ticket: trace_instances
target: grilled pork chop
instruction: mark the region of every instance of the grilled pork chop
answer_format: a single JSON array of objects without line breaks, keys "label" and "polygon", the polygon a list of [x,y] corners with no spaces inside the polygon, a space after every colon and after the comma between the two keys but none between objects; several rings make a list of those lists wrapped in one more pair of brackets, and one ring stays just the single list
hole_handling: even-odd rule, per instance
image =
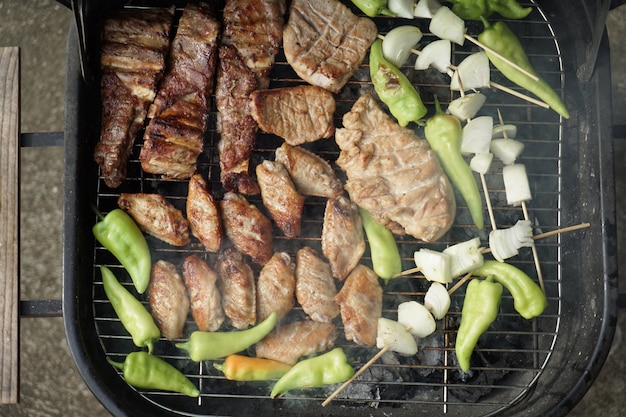
[{"label": "grilled pork chop", "polygon": [[358,17],[337,0],[294,0],[291,5],[289,19],[284,31],[283,38],[284,50],[287,61],[301,78],[310,83],[336,93],[345,85],[362,61],[377,35],[377,27],[373,21],[365,17]]},{"label": "grilled pork chop", "polygon": [[275,134],[283,138],[291,145],[298,145],[308,142],[312,142],[322,138],[329,138],[334,134],[335,128],[333,118],[336,107],[333,95],[326,90],[319,87],[308,85],[254,91],[251,95],[250,105],[252,116],[262,130],[266,132]]},{"label": "grilled pork chop", "polygon": [[223,323],[225,318],[221,301],[221,295],[217,285],[218,275],[210,266],[196,255],[190,255],[183,261],[183,280],[188,292],[189,296],[192,315],[200,331],[215,331],[219,329]]},{"label": "grilled pork chop", "polygon": [[292,261],[290,256],[285,252],[276,252],[268,262],[264,265],[259,274],[257,281],[257,320],[261,321],[267,318],[272,312],[276,312],[277,316],[277,321],[279,321],[292,309],[295,304],[295,265]]},{"label": "grilled pork chop", "polygon": [[165,338],[172,340],[183,336],[183,330],[189,310],[190,304],[186,288],[180,275],[173,264],[163,260],[159,260],[153,265],[149,289],[149,298],[150,310],[162,333]]},{"label": "grilled pork chop", "polygon": [[407,234],[427,242],[435,241],[448,231],[454,220],[456,207],[455,197],[449,181],[445,175],[435,154],[429,147],[427,142],[419,137],[411,130],[400,126],[380,108],[371,95],[367,94],[360,97],[343,119],[343,128],[337,129],[335,139],[341,150],[337,163],[347,174],[346,188],[352,201],[370,212],[372,218],[396,234],[401,235]]},{"label": "grilled pork chop", "polygon": [[161,175],[165,178],[188,179],[195,173],[198,156],[203,152],[203,144],[217,61],[217,51],[220,22],[214,18],[212,7],[203,3],[189,3],[185,8],[179,22],[178,29],[171,46],[168,69],[160,85],[158,95],[149,110],[150,121],[144,133],[144,142],[140,156],[143,171]]},{"label": "grilled pork chop", "polygon": [[219,255],[215,267],[218,274],[218,287],[222,296],[222,305],[226,316],[232,326],[238,329],[244,329],[256,323],[256,285],[253,272],[250,266],[244,260],[242,254],[233,248],[226,248]]},{"label": "grilled pork chop", "polygon": [[101,83],[102,116],[100,138],[94,152],[94,159],[100,167],[106,185],[113,188],[118,187],[126,177],[128,160],[136,137],[143,126],[149,105],[155,98],[157,84],[162,77],[165,66],[165,57],[169,48],[174,7],[168,9],[136,10],[124,10],[116,11],[106,19],[103,26],[102,47],[100,62],[102,72]]}]

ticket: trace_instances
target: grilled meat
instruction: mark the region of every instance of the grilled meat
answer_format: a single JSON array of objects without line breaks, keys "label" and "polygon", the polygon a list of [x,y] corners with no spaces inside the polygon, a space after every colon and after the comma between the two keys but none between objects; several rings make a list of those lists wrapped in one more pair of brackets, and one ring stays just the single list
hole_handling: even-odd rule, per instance
[{"label": "grilled meat", "polygon": [[189,223],[184,217],[181,211],[160,194],[140,193],[122,193],[118,199],[118,206],[128,213],[137,223],[143,231],[173,246],[183,246],[188,244],[191,240],[189,230]]},{"label": "grilled meat", "polygon": [[183,279],[189,295],[191,310],[194,320],[200,331],[217,331],[221,326],[225,319],[221,301],[221,295],[217,285],[218,275],[210,266],[196,255],[190,255],[183,261]]},{"label": "grilled meat", "polygon": [[333,95],[326,90],[319,87],[308,85],[254,91],[251,95],[250,105],[251,109],[251,115],[263,131],[275,134],[283,138],[291,145],[298,145],[308,142],[312,142],[322,138],[330,138],[334,134],[335,128],[333,118],[336,107]]},{"label": "grilled meat", "polygon": [[285,252],[276,252],[268,262],[261,270],[257,282],[257,320],[261,321],[268,317],[272,312],[277,312],[277,321],[281,320],[295,305],[295,265],[292,261],[290,256]]},{"label": "grilled meat", "polygon": [[329,264],[317,255],[314,249],[306,246],[298,250],[296,257],[296,298],[303,310],[311,319],[315,321],[328,323],[338,316],[340,312],[339,306],[334,299],[337,293],[336,287]]},{"label": "grilled meat", "polygon": [[275,160],[283,165],[289,173],[298,191],[304,195],[331,198],[337,197],[343,193],[343,185],[337,177],[330,164],[325,160],[319,156],[299,146],[292,146],[284,142],[275,152]]},{"label": "grilled meat", "polygon": [[399,235],[407,234],[427,242],[435,241],[448,231],[454,220],[456,207],[453,190],[436,157],[426,141],[418,137],[412,130],[401,127],[379,107],[371,96],[367,94],[357,100],[350,111],[343,116],[343,128],[337,129],[335,139],[341,150],[337,163],[347,174],[346,188],[352,201],[370,212],[373,219]]},{"label": "grilled meat", "polygon": [[346,197],[340,196],[336,198],[327,200],[324,216],[321,241],[322,249],[323,253],[329,261],[333,276],[341,281],[345,279],[353,268],[357,265],[365,250],[365,242],[364,238],[362,220],[358,212],[357,206]]},{"label": "grilled meat", "polygon": [[220,23],[215,18],[212,8],[204,3],[189,3],[185,8],[179,22],[178,30],[173,40],[169,57],[169,67],[160,85],[159,92],[149,110],[150,121],[144,133],[144,143],[140,156],[142,167],[147,173],[162,174],[164,178],[187,179],[194,174],[198,157],[203,150],[203,144],[217,61],[217,51]]},{"label": "grilled meat", "polygon": [[190,304],[186,288],[180,275],[173,264],[163,260],[159,260],[153,265],[149,290],[149,301],[151,313],[160,329],[163,336],[169,340],[180,338],[183,336],[183,329],[189,312]]},{"label": "grilled meat", "polygon": [[250,114],[249,105],[249,96],[258,86],[254,73],[247,68],[235,48],[231,46],[221,46],[219,50],[219,57],[218,74],[216,90],[216,104],[219,112],[218,119],[218,129],[220,136],[218,147],[221,181],[226,190],[248,195],[259,194],[259,189],[255,181],[249,174],[249,162],[256,139],[258,126]]},{"label": "grilled meat", "polygon": [[351,340],[360,346],[374,346],[376,342],[378,320],[382,314],[382,305],[383,291],[378,281],[377,275],[369,268],[363,265],[357,265],[345,281],[344,285],[338,293],[334,300],[340,305],[342,322],[344,326],[346,340]]},{"label": "grilled meat", "polygon": [[364,17],[358,17],[337,0],[294,0],[290,8],[289,19],[284,31],[283,38],[284,50],[287,61],[301,78],[312,84],[336,93],[344,86],[365,57],[367,52],[377,35],[377,27],[371,19]]},{"label": "grilled meat", "polygon": [[242,254],[232,248],[226,248],[220,254],[216,263],[215,268],[218,274],[218,287],[222,296],[222,304],[225,315],[232,326],[238,329],[244,329],[256,323],[256,286],[253,272],[251,268],[244,260]]},{"label": "grilled meat", "polygon": [[245,197],[233,192],[227,192],[224,196],[220,204],[223,220],[225,234],[237,249],[244,254],[250,256],[255,263],[263,265],[269,261],[273,254],[272,241],[272,235],[273,229],[271,221],[253,204],[248,202]]},{"label": "grilled meat", "polygon": [[112,188],[118,187],[126,178],[128,161],[137,135],[143,126],[149,105],[154,99],[158,82],[162,78],[165,65],[165,57],[169,48],[174,8],[165,9],[141,10],[117,10],[104,21],[100,64],[102,73],[101,82],[102,115],[100,135],[100,139],[94,150],[94,159],[99,165],[106,185]]},{"label": "grilled meat", "polygon": [[224,9],[224,29],[222,37],[222,44],[234,46],[237,50],[248,68],[255,74],[259,87],[265,89],[269,84],[269,75],[282,42],[283,31],[286,8],[285,0],[227,0]]},{"label": "grilled meat", "polygon": [[280,326],[255,345],[255,348],[257,357],[271,359],[288,364],[295,364],[300,357],[324,351],[334,346],[334,343],[338,336],[338,332],[334,323],[323,323],[312,321],[298,321]]},{"label": "grilled meat", "polygon": [[210,252],[218,252],[222,244],[224,234],[221,220],[218,209],[218,204],[209,190],[206,182],[201,174],[194,174],[190,179],[188,185],[188,192],[186,204],[186,212],[191,231],[194,236],[199,239],[206,250]]},{"label": "grilled meat", "polygon": [[297,191],[289,174],[282,164],[270,160],[266,160],[256,167],[257,180],[261,191],[262,200],[270,215],[279,228],[287,238],[296,238],[300,235],[301,229],[301,221],[304,204],[304,197]]}]

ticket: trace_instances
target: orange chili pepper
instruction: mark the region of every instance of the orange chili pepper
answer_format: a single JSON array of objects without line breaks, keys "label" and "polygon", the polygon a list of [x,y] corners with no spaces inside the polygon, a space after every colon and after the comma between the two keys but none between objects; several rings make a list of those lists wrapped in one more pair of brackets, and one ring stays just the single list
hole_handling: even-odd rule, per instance
[{"label": "orange chili pepper", "polygon": [[227,357],[222,364],[214,363],[214,367],[224,373],[227,379],[239,381],[261,381],[277,379],[286,373],[293,366],[269,359],[256,358],[235,354]]}]

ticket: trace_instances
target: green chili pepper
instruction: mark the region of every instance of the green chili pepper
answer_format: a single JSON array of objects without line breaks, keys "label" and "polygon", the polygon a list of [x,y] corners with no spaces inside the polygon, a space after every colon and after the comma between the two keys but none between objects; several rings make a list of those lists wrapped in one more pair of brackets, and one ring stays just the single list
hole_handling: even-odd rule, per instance
[{"label": "green chili pepper", "polygon": [[248,329],[239,331],[223,332],[194,331],[186,342],[176,344],[176,347],[187,351],[193,361],[199,362],[205,360],[209,360],[218,359],[244,350],[261,340],[274,328],[277,320],[276,312],[273,312],[263,321],[255,326]]},{"label": "green chili pepper", "polygon": [[350,378],[355,373],[354,369],[348,362],[345,354],[342,348],[336,348],[326,353],[312,358],[305,359],[299,362],[277,381],[272,390],[270,396],[274,398],[288,391],[295,389],[320,387],[324,385],[343,382]]},{"label": "green chili pepper", "polygon": [[485,280],[472,279],[467,286],[462,309],[461,321],[455,344],[455,352],[461,369],[466,373],[470,367],[470,359],[473,351],[480,337],[497,317],[502,293],[503,289],[501,284],[494,282],[493,283],[490,278]]},{"label": "green chili pepper", "polygon": [[158,340],[160,336],[160,331],[153,318],[140,301],[135,298],[117,279],[109,268],[105,266],[101,266],[101,273],[105,292],[122,324],[132,337],[134,344],[139,347],[147,347],[149,352],[152,353],[154,342]]},{"label": "green chili pepper", "polygon": [[473,172],[461,154],[462,127],[459,119],[452,115],[443,113],[437,99],[436,101],[437,114],[427,120],[424,132],[430,146],[437,156],[450,180],[456,187],[463,197],[468,207],[474,223],[478,229],[482,229],[484,225],[482,199]]},{"label": "green chili pepper", "polygon": [[528,16],[532,12],[532,7],[522,7],[517,0],[453,0],[452,11],[464,20],[478,20],[482,17],[486,18],[490,16],[495,12],[508,19],[522,19]]},{"label": "green chili pepper", "polygon": [[402,263],[400,254],[393,233],[372,218],[369,212],[360,207],[358,209],[369,244],[373,269],[376,274],[381,278],[385,280],[391,279],[402,271]]},{"label": "green chili pepper", "polygon": [[229,355],[222,364],[214,364],[215,368],[224,373],[227,379],[239,381],[263,381],[275,379],[282,377],[288,371],[293,367],[284,363],[273,360],[260,358],[256,358],[240,355]]},{"label": "green chili pepper", "polygon": [[405,75],[396,67],[384,58],[382,50],[382,40],[378,39],[371,46],[369,55],[370,75],[374,88],[379,97],[388,107],[390,112],[398,121],[399,125],[405,126],[412,121],[417,122],[427,113],[427,109],[423,103],[419,94],[415,88]]},{"label": "green chili pepper", "polygon": [[514,266],[506,263],[493,260],[485,260],[482,266],[475,270],[474,275],[487,277],[490,276],[505,287],[511,294],[514,300],[514,308],[523,318],[530,319],[536,317],[542,314],[547,305],[547,298],[543,291],[526,273]]},{"label": "green chili pepper", "polygon": [[379,15],[396,16],[387,6],[388,0],[352,0],[352,3],[358,7],[365,14],[370,17],[375,17]]},{"label": "green chili pepper", "polygon": [[115,256],[128,272],[138,293],[143,294],[147,288],[150,280],[151,266],[151,256],[149,248],[143,233],[131,217],[121,209],[114,209],[104,217],[101,213],[97,212],[101,220],[93,226],[92,231],[97,240],[108,250]]},{"label": "green chili pepper", "polygon": [[123,371],[123,376],[126,382],[134,387],[146,389],[156,389],[160,390],[180,393],[192,397],[198,397],[200,393],[193,383],[181,372],[169,363],[159,358],[144,351],[129,353],[123,363],[115,362],[110,359],[106,359],[111,365]]},{"label": "green chili pepper", "polygon": [[482,19],[485,26],[484,31],[478,35],[478,40],[486,46],[538,78],[536,81],[504,60],[488,50],[485,51],[490,60],[494,65],[504,76],[517,85],[526,89],[541,99],[556,112],[568,120],[569,112],[559,96],[545,80],[540,77],[531,64],[519,40],[505,23],[500,21],[491,25],[484,19]]}]

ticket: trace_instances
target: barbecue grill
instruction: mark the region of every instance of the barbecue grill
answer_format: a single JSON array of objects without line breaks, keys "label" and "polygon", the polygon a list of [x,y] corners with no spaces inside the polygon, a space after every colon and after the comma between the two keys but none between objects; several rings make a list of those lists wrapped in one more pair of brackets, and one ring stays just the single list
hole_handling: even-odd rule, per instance
[{"label": "barbecue grill", "polygon": [[[580,70],[588,61],[596,11],[588,2],[561,2],[554,0],[530,4],[534,10],[524,21],[506,21],[521,40],[535,68],[564,98],[572,117],[564,121],[556,113],[494,88],[482,91],[488,98],[480,114],[495,117],[499,109],[506,123],[514,123],[526,147],[518,162],[526,164],[533,197],[527,210],[536,234],[588,222],[591,227],[535,241],[548,300],[548,309],[538,318],[525,321],[515,312],[511,296],[505,291],[498,319],[483,336],[472,358],[472,371],[467,374],[460,373],[453,350],[465,289],[453,292],[450,313],[439,322],[435,334],[421,340],[419,353],[410,359],[388,353],[324,408],[321,404],[337,386],[296,391],[270,401],[271,383],[239,383],[226,380],[209,362],[193,363],[186,354],[164,339],[156,344],[154,353],[182,370],[202,392],[198,400],[170,393],[132,388],[107,361],[107,357],[119,361],[137,349],[117,318],[104,293],[98,266],[109,266],[130,290],[131,281],[114,258],[94,240],[91,229],[97,218],[90,205],[95,204],[104,214],[114,208],[120,192],[158,192],[183,210],[187,189],[186,182],[163,180],[142,172],[138,158],[140,143],[135,145],[126,180],[119,189],[108,189],[91,157],[99,134],[100,107],[97,74],[98,41],[104,8],[123,7],[141,8],[164,6],[163,2],[128,2],[104,6],[98,2],[72,3],[78,18],[69,35],[65,139],[65,236],[63,313],[70,350],[87,385],[110,412],[116,416],[277,415],[350,415],[356,412],[374,415],[564,415],[578,402],[596,377],[608,353],[617,319],[617,274],[614,187],[610,108],[610,79],[605,38],[592,77],[584,81]],[[413,251],[423,247],[439,250],[478,235],[486,243],[489,226],[480,234],[472,225],[468,210],[459,194],[457,217],[452,229],[439,241],[428,245],[407,236],[398,239],[404,270],[413,267]],[[275,249],[293,254],[305,244],[319,250],[325,200],[307,197],[302,237],[289,241],[276,232]],[[422,300],[428,285],[421,274],[417,273],[384,284],[383,316],[395,318],[397,305],[404,300]],[[507,206],[500,163],[495,162],[485,177],[497,227],[509,227],[525,216],[520,208]],[[436,96],[444,106],[459,95],[449,92],[449,78],[435,70],[415,71],[408,66],[403,69],[419,89],[422,99],[432,110]],[[205,150],[197,166],[219,199],[221,191],[216,145],[219,135],[215,130],[216,109],[210,115]],[[372,90],[366,60],[337,98],[336,126],[358,96]],[[148,237],[154,260],[165,259],[179,266],[186,255],[196,253],[212,265],[216,259],[196,242],[182,248],[174,248]],[[301,83],[280,52],[272,74],[271,87],[293,86]],[[425,20],[374,18],[381,34],[400,24],[416,24],[425,33],[421,46],[434,39]],[[340,337],[335,345],[342,346],[357,369],[379,351],[356,346]],[[271,158],[281,139],[260,132],[252,163]],[[536,278],[532,252],[524,250],[509,262]],[[332,139],[307,146],[332,162],[339,153]],[[453,48],[453,65],[480,49],[470,42]],[[519,91],[496,70],[491,69],[491,80]],[[476,36],[483,28],[479,22],[467,22],[468,35]],[[190,317],[184,330],[187,337],[195,327]],[[370,265],[370,255],[367,251],[361,262]],[[260,206],[260,198],[250,197],[250,201]]]}]

